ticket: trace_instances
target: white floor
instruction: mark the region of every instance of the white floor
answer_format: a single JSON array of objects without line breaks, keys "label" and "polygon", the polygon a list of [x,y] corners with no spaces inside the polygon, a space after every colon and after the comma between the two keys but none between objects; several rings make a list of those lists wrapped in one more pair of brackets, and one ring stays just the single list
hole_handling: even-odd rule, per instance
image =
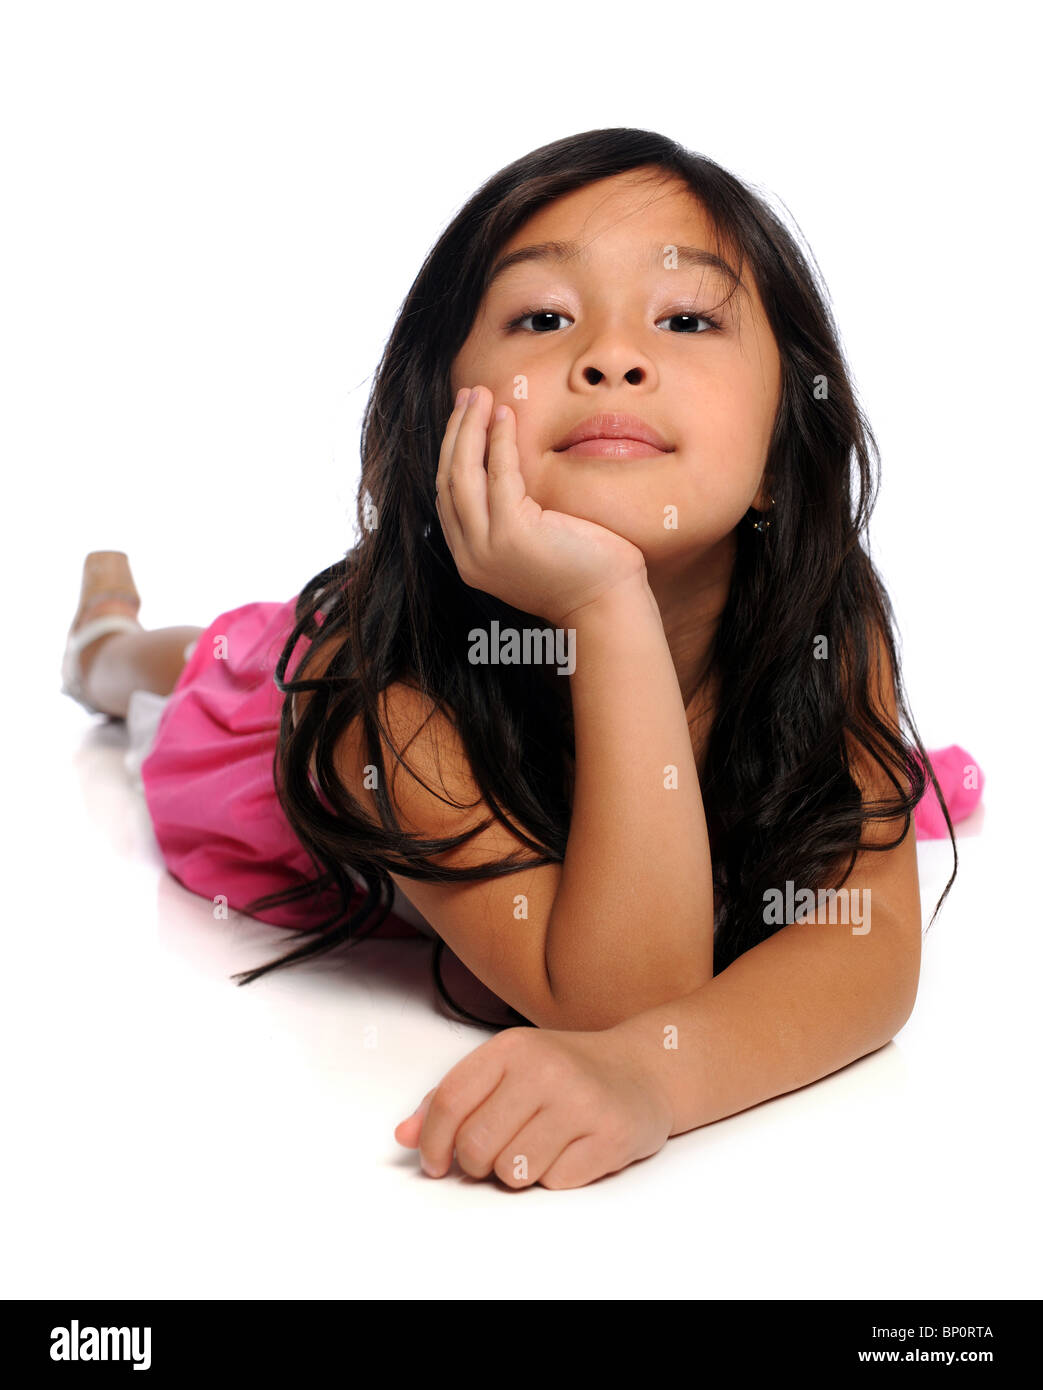
[{"label": "white floor", "polygon": [[[288,935],[248,920],[213,921],[209,906],[164,872],[145,806],[123,769],[124,726],[87,715],[66,697],[39,695],[54,734],[41,775],[28,776],[35,751],[14,739],[8,760],[20,801],[21,851],[8,866],[9,902],[3,970],[5,1255],[0,1296],[205,1298],[468,1297],[1039,1297],[1038,1254],[1025,1229],[1038,1221],[1034,1010],[1038,984],[1038,913],[1018,921],[989,915],[997,851],[982,807],[961,838],[958,889],[927,937],[919,1001],[911,1022],[892,1044],[821,1082],[670,1142],[657,1156],[579,1191],[510,1191],[493,1180],[426,1179],[391,1131],[451,1066],[490,1034],[443,1018],[436,1009],[425,942],[367,943],[351,965],[317,961],[238,988],[228,976],[285,950]],[[924,902],[933,904],[949,870],[946,844],[920,845]]]}]

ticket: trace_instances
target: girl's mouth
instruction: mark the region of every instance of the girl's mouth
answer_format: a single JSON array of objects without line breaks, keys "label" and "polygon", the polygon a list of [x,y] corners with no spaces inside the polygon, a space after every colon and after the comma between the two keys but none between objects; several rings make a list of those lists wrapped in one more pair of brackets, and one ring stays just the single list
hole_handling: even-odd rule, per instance
[{"label": "girl's mouth", "polygon": [[665,457],[667,452],[644,441],[623,437],[600,437],[585,440],[560,451],[563,456],[619,458],[640,458]]}]

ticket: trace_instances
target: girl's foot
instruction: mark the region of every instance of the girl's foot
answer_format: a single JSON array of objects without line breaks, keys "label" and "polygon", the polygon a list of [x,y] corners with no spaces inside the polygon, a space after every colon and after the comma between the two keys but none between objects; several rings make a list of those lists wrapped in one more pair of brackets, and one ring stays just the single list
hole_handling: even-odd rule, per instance
[{"label": "girl's foot", "polygon": [[[84,561],[79,604],[69,630],[69,639],[86,625],[103,617],[117,616],[136,621],[140,605],[140,599],[125,552],[90,552]],[[70,694],[80,690],[91,663],[111,632],[101,635],[85,647],[74,659]]]}]

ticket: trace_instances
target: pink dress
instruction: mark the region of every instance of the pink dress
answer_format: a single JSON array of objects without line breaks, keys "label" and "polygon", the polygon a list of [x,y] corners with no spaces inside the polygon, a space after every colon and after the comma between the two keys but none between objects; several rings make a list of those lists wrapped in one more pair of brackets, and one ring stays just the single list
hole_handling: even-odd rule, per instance
[{"label": "pink dress", "polygon": [[[309,857],[288,823],[274,791],[273,767],[283,696],[274,683],[274,670],[294,622],[295,598],[285,602],[253,602],[220,614],[202,634],[163,708],[151,747],[140,766],[141,782],[161,853],[171,874],[192,891],[213,901],[222,894],[229,907],[241,911],[252,898],[316,877]],[[980,770],[964,749],[953,746],[929,754],[955,823],[970,814],[980,799],[984,782]],[[280,926],[304,928],[334,914],[340,902],[335,890],[328,890],[321,899],[258,910],[255,917]],[[435,934],[397,889],[393,911],[377,935],[398,937]],[[931,787],[914,814],[917,839],[946,838],[948,833],[936,794]],[[286,674],[292,680],[310,644],[302,638],[288,663]],[[361,889],[351,905],[362,902]]]},{"label": "pink dress", "polygon": [[[316,876],[312,861],[288,823],[274,790],[273,763],[284,696],[274,684],[275,666],[294,624],[295,598],[285,602],[253,602],[222,613],[202,633],[162,711],[152,745],[140,768],[141,782],[156,838],[167,868],[186,888],[211,900],[223,895],[230,909],[242,910],[252,898],[301,883]],[[337,911],[340,897],[333,888],[318,898],[261,909],[252,915],[275,925],[299,928],[313,925]],[[428,935],[393,910],[377,935],[398,937]],[[285,675],[292,680],[311,644],[302,638],[291,656]],[[364,899],[361,889],[351,904],[353,908]]]}]

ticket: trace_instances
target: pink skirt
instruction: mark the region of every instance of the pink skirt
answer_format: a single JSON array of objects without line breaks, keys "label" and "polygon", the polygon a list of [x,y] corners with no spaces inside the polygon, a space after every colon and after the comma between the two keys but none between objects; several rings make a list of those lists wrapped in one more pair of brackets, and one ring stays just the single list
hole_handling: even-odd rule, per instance
[{"label": "pink skirt", "polygon": [[[284,696],[274,684],[275,667],[294,624],[296,597],[286,602],[253,602],[222,613],[202,632],[170,696],[164,702],[150,747],[140,764],[140,780],[158,844],[167,869],[186,888],[213,901],[221,894],[229,908],[242,911],[253,898],[315,879],[316,869],[288,822],[276,795],[273,766]],[[339,910],[339,893],[330,888],[320,896],[253,912],[256,918],[282,927],[309,928]],[[398,937],[429,935],[393,911],[376,935]],[[284,673],[292,681],[310,646],[308,639],[300,639]],[[355,909],[365,897],[361,887],[350,905]]]}]

